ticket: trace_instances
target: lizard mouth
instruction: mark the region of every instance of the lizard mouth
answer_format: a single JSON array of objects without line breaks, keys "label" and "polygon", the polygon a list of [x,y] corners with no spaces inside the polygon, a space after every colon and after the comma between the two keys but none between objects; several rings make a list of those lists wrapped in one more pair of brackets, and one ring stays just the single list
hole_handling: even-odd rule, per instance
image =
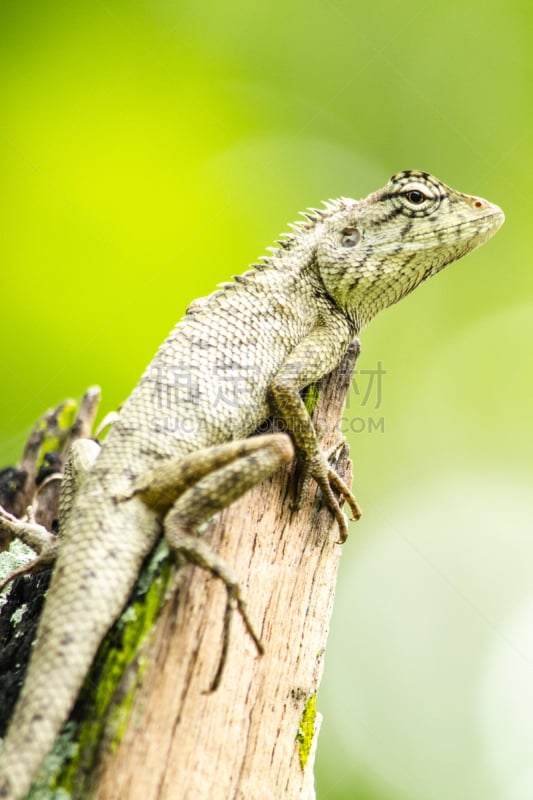
[{"label": "lizard mouth", "polygon": [[470,229],[474,233],[478,232],[480,234],[487,232],[494,232],[503,224],[505,217],[502,210],[499,209],[483,214],[475,219],[469,220],[464,220],[454,225],[450,225],[428,231],[422,232],[414,237],[419,240],[424,240],[431,239],[440,234],[443,235],[452,232],[469,231]]}]

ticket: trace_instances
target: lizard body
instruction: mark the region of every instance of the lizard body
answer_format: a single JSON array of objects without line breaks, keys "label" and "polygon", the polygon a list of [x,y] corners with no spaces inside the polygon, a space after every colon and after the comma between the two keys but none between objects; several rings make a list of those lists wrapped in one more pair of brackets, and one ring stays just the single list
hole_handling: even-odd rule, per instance
[{"label": "lizard body", "polygon": [[341,198],[307,214],[260,265],[193,305],[163,344],[122,409],[86,479],[63,518],[59,553],[26,679],[0,759],[0,798],[23,798],[69,712],[101,640],[127,601],[143,560],[162,534],[177,553],[220,576],[228,588],[228,607],[237,606],[259,650],[261,646],[248,620],[236,579],[195,534],[198,526],[292,457],[294,449],[286,433],[248,438],[270,414],[284,419],[304,470],[320,485],[325,501],[337,518],[344,540],[347,526],[332,489],[337,489],[358,516],[356,500],[329,466],[298,392],[334,369],[360,330],[378,311],[400,299],[431,275],[486,241],[504,221],[502,210],[487,201],[457,192],[426,173],[411,171],[398,174],[381,190],[360,201]]}]

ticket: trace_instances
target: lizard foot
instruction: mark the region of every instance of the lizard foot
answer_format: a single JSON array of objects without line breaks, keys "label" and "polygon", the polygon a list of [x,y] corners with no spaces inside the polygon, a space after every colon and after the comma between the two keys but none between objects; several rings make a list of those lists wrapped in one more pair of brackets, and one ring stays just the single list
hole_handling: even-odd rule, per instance
[{"label": "lizard foot", "polygon": [[171,512],[167,518],[165,534],[168,543],[174,552],[190,563],[201,567],[223,582],[226,588],[227,596],[224,618],[222,645],[216,672],[206,693],[214,692],[220,684],[229,649],[231,625],[235,610],[240,614],[246,629],[256,648],[259,655],[263,655],[264,647],[248,616],[245,603],[238,580],[234,574],[226,564],[212,549],[205,541],[185,531],[179,521],[179,516]]},{"label": "lizard foot", "polygon": [[[326,451],[319,451],[315,456],[304,463],[303,468],[303,474],[300,480],[296,498],[292,506],[295,511],[300,508],[311,479],[315,480],[321,490],[325,504],[333,514],[339,525],[340,533],[339,544],[345,543],[348,533],[348,528],[345,515],[340,507],[342,502],[348,502],[352,515],[351,519],[356,522],[361,516],[361,510],[355,497],[350,488],[329,463],[329,460],[346,442],[342,439]],[[333,488],[340,494],[341,503],[337,498],[334,493]]]},{"label": "lizard foot", "polygon": [[264,646],[254,629],[248,616],[246,608],[246,604],[241,594],[239,583],[228,583],[222,575],[216,575],[226,582],[227,596],[227,600],[224,618],[223,640],[217,669],[210,686],[206,693],[211,693],[216,691],[220,684],[229,649],[231,624],[234,612],[237,609],[242,618],[248,633],[255,645],[259,655],[263,655],[265,651]]}]

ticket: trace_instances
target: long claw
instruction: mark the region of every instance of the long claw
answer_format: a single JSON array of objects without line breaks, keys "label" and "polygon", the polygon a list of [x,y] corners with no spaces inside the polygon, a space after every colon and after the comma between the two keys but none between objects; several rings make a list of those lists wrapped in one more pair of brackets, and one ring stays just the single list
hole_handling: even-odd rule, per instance
[{"label": "long claw", "polygon": [[343,499],[347,502],[350,507],[352,514],[352,520],[356,521],[361,517],[362,513],[357,501],[355,497],[348,486],[332,468],[329,468],[328,473],[328,478],[330,482],[341,495]]},{"label": "long claw", "polygon": [[[333,446],[324,451],[319,451],[314,458],[302,464],[300,478],[295,500],[291,506],[293,510],[298,510],[301,506],[302,500],[308,488],[311,478],[315,480],[321,490],[325,504],[334,516],[338,523],[340,531],[340,538],[339,543],[344,543],[348,535],[348,527],[345,516],[341,508],[342,502],[347,502],[351,511],[353,521],[357,521],[361,516],[362,512],[350,488],[346,483],[328,463],[331,458],[346,444],[346,440],[342,436]],[[341,502],[336,497],[332,490],[334,489],[340,494]]]},{"label": "long claw", "polygon": [[220,684],[226,662],[229,649],[231,625],[234,611],[237,608],[245,625],[247,631],[255,645],[259,655],[263,655],[265,651],[264,646],[254,629],[247,613],[245,601],[241,598],[239,585],[234,584],[230,585],[226,584],[227,594],[227,600],[224,617],[223,638],[221,651],[216,672],[210,685],[206,693],[212,693],[216,691]]}]

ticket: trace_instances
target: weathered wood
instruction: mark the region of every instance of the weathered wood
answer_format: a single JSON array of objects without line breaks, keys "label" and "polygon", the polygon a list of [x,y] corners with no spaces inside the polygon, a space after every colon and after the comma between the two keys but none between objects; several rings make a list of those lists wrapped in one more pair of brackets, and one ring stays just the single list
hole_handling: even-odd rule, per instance
[{"label": "weathered wood", "polygon": [[[328,510],[322,508],[314,488],[299,513],[290,512],[294,475],[285,469],[260,485],[214,520],[203,535],[242,579],[250,617],[261,634],[267,652],[259,659],[237,615],[234,621],[229,656],[220,688],[213,694],[206,693],[216,669],[220,649],[225,588],[199,568],[186,567],[179,572],[177,585],[157,621],[144,657],[147,665],[116,751],[105,756],[93,775],[93,795],[100,800],[208,800],[283,798],[310,800],[314,797],[313,763],[320,718],[316,711],[316,695],[321,677],[340,552],[337,526]],[[340,367],[329,377],[320,382],[318,404],[313,417],[326,447],[337,441],[339,424],[358,349],[354,344]],[[339,473],[350,483],[352,469],[344,448],[336,464]]]},{"label": "weathered wood", "polygon": [[[209,525],[203,535],[241,578],[251,620],[260,633],[267,652],[259,659],[239,616],[235,614],[228,660],[218,691],[206,694],[216,670],[220,652],[225,594],[222,584],[201,570],[187,565],[173,568],[166,546],[161,544],[147,560],[126,609],[105,638],[70,717],[33,788],[40,798],[53,797],[59,788],[76,798],[147,800],[225,800],[230,797],[251,800],[278,797],[312,800],[314,796],[313,764],[320,717],[316,710],[316,695],[321,676],[339,556],[338,529],[329,511],[321,507],[320,494],[313,487],[299,512],[290,512],[294,469],[280,471],[228,509]],[[0,666],[0,695],[4,700],[3,729],[23,678],[23,672],[47,582],[45,574],[17,580],[0,617],[0,636],[5,648]],[[339,440],[338,428],[359,348],[352,346],[340,368],[308,391],[307,404],[316,408],[313,417],[325,448]],[[87,410],[87,425],[72,426],[70,437],[61,426],[63,446],[82,432],[87,436],[96,408],[88,392],[79,411]],[[32,433],[25,468],[33,474],[41,444]],[[352,470],[345,448],[340,448],[336,467],[349,484]],[[29,601],[35,611],[16,622],[18,610]],[[47,429],[55,430],[57,414],[51,414]]]}]

